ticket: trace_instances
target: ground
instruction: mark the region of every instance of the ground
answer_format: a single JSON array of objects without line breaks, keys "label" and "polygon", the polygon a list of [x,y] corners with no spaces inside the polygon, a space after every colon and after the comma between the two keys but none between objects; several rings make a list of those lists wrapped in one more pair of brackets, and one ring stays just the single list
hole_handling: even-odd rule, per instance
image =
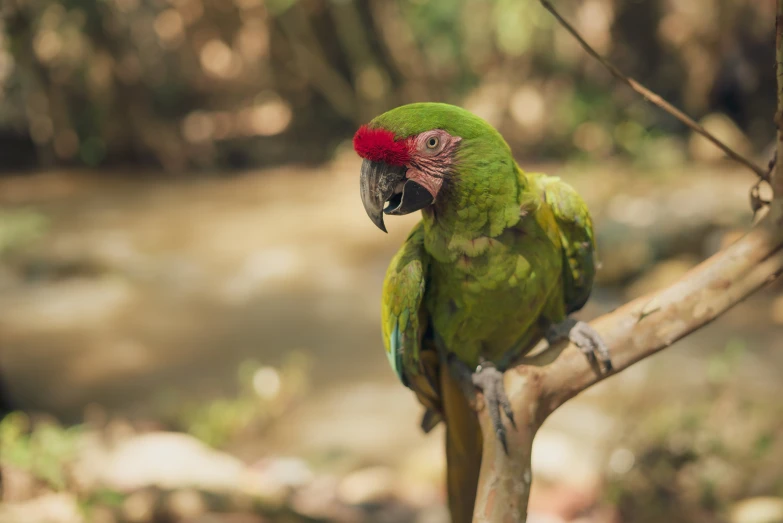
[{"label": "ground", "polygon": [[[256,509],[277,521],[308,517],[353,521],[443,521],[441,432],[425,436],[418,431],[419,408],[411,394],[396,381],[382,353],[378,320],[381,283],[386,265],[416,219],[415,215],[388,220],[389,235],[381,234],[366,217],[358,195],[358,162],[349,154],[320,169],[288,168],[212,178],[162,179],[135,173],[56,172],[0,179],[0,203],[5,217],[0,236],[0,366],[16,401],[27,410],[52,414],[65,424],[88,422],[61,439],[69,461],[82,463],[58,483],[23,460],[22,437],[5,426],[16,455],[4,450],[3,462],[15,477],[15,501],[71,505],[70,493],[105,517],[133,520],[134,506],[149,519],[156,495],[185,507],[180,519],[211,512],[249,514],[247,505],[215,501],[204,493],[232,485],[248,496],[268,496],[291,512]],[[779,285],[753,297],[707,328],[576,398],[549,419],[535,441],[533,463],[535,482],[531,510],[567,521],[586,516],[592,521],[645,521],[646,506],[677,503],[686,522],[742,518],[740,499],[751,499],[774,513],[780,501],[758,501],[757,496],[782,496],[783,434],[779,410],[783,310]],[[600,283],[581,317],[590,318],[674,280],[751,224],[747,193],[752,177],[728,166],[687,166],[664,173],[642,173],[620,164],[602,167],[545,165],[534,168],[562,176],[583,194],[596,219],[602,265]],[[217,487],[198,481],[198,467],[180,467],[181,477],[162,480],[152,465],[179,455],[181,463],[203,463],[202,470],[227,479]],[[221,450],[216,454],[197,440],[171,430],[187,431]],[[117,495],[115,504],[94,497],[102,488]],[[154,494],[142,494],[149,483],[159,483]]]}]

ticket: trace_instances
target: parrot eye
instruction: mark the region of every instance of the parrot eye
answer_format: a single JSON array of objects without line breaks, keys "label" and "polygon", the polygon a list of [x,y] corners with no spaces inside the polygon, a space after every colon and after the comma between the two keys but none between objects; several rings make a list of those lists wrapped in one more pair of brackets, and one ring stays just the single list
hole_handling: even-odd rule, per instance
[{"label": "parrot eye", "polygon": [[428,149],[435,149],[439,144],[439,140],[436,136],[432,136],[427,140],[426,145]]}]

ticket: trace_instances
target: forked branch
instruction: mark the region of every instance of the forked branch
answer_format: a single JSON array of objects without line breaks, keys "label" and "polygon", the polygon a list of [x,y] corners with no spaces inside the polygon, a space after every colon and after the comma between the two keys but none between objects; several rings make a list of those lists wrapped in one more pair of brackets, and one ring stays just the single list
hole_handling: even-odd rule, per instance
[{"label": "forked branch", "polygon": [[[696,267],[675,284],[657,293],[637,299],[591,323],[609,345],[616,373],[663,349],[710,322],[781,274],[783,270],[783,228],[768,217],[740,240]],[[569,345],[546,351],[536,360],[528,361],[506,372],[505,385],[519,428],[507,430],[510,451],[508,457],[496,440],[489,416],[484,410],[479,413],[485,443],[474,518],[474,522],[525,522],[531,477],[530,461],[533,437],[547,416],[569,399],[607,376],[597,373],[577,347]]]},{"label": "forked branch", "polygon": [[[776,39],[778,77],[778,110],[775,116],[778,129],[777,165],[771,176],[715,139],[689,118],[656,95],[620,72],[596,53],[571,26],[566,23],[547,0],[539,0],[584,47],[617,77],[642,95],[721,147],[728,155],[752,169],[761,178],[771,182],[775,193],[769,212],[742,238],[697,266],[670,287],[626,304],[613,312],[596,319],[592,324],[609,345],[616,373],[665,348],[715,319],[735,305],[783,273],[783,0],[777,0]],[[509,429],[507,433],[509,456],[499,445],[486,409],[478,411],[485,442],[474,515],[474,523],[523,523],[527,516],[527,506],[532,478],[531,457],[533,438],[546,417],[569,399],[606,377],[598,372],[577,348],[570,344],[548,350],[505,373],[505,386],[515,414],[517,430]]]}]

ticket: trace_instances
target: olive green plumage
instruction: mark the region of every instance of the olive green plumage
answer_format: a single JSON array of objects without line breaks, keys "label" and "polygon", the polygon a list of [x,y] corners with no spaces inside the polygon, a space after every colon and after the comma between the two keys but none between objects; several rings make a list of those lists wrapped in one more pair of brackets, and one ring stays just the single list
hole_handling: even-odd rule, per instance
[{"label": "olive green plumage", "polygon": [[426,314],[421,305],[425,292],[425,281],[429,263],[429,258],[424,248],[423,241],[424,236],[422,227],[419,223],[413,230],[402,247],[391,261],[383,286],[382,315],[382,331],[389,361],[395,372],[405,382],[405,368],[418,370],[422,327],[420,316]]},{"label": "olive green plumage", "polygon": [[412,388],[429,411],[422,425],[427,431],[443,418],[446,422],[447,487],[453,523],[471,522],[481,460],[482,437],[477,418],[450,372],[442,368],[445,354],[451,352],[473,369],[483,357],[503,369],[528,350],[542,337],[544,328],[583,306],[590,293],[595,271],[592,223],[584,202],[570,186],[555,177],[522,171],[513,159],[510,149],[499,133],[481,119],[455,106],[428,103],[407,105],[385,113],[371,122],[369,126],[387,129],[400,139],[438,128],[461,138],[454,164],[432,206],[423,210],[422,217],[389,265],[383,289],[382,308],[383,339],[391,365],[404,384]]},{"label": "olive green plumage", "polygon": [[427,326],[443,347],[474,368],[482,357],[505,366],[540,340],[544,323],[561,321],[568,313],[581,308],[590,293],[595,269],[592,224],[585,203],[571,187],[555,177],[521,171],[504,139],[488,123],[465,110],[445,104],[424,103],[402,106],[378,117],[369,125],[393,131],[399,140],[437,127],[462,138],[454,167],[431,210],[427,210],[389,266],[384,284],[382,314],[384,343],[394,370],[407,383],[422,371],[419,364],[422,339]]}]

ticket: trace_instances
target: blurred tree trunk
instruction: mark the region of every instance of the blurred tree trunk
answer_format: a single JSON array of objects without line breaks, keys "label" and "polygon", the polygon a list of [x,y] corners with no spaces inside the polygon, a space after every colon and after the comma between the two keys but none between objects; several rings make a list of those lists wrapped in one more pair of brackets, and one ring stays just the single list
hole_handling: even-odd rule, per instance
[{"label": "blurred tree trunk", "polygon": [[[6,0],[10,2],[4,6],[4,16],[6,30],[19,73],[19,80],[22,90],[22,101],[25,105],[25,110],[28,127],[28,136],[32,137],[31,127],[37,110],[43,109],[40,102],[48,100],[51,87],[47,70],[37,59],[33,46],[34,36],[33,21],[31,13],[25,9],[24,5],[16,0]],[[47,143],[35,142],[38,164],[44,167],[54,165],[55,159],[51,138]],[[49,114],[54,113],[49,105],[48,110]]]},{"label": "blurred tree trunk", "polygon": [[5,380],[2,375],[0,378],[0,419],[15,409],[13,401],[6,385]]}]

